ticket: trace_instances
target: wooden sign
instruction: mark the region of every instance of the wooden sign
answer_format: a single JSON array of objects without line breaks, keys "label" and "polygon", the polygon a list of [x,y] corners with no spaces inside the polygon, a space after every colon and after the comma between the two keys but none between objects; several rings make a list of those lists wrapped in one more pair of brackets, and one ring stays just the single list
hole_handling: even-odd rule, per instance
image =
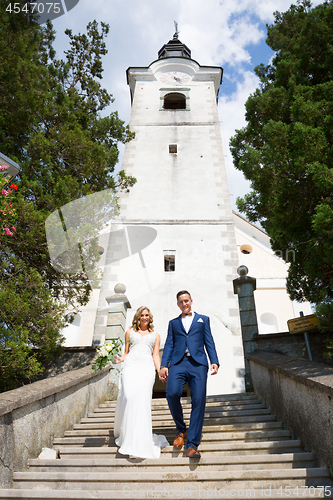
[{"label": "wooden sign", "polygon": [[318,322],[317,318],[315,314],[310,314],[312,315],[308,315],[293,319],[287,321],[289,332],[292,333],[304,332],[315,329],[318,327]]}]

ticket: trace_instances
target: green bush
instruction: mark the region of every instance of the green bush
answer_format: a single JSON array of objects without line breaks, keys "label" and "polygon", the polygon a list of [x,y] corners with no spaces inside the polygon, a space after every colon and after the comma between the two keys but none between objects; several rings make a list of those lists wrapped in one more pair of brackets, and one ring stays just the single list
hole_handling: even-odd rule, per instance
[{"label": "green bush", "polygon": [[327,300],[321,303],[316,306],[316,314],[318,319],[319,327],[320,331],[326,334],[326,337],[324,342],[327,350],[323,355],[326,359],[333,359],[333,300]]}]

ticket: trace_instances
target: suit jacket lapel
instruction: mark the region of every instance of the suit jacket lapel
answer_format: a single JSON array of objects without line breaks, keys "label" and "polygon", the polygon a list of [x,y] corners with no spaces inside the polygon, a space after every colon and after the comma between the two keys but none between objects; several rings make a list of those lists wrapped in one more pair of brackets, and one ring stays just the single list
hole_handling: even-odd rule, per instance
[{"label": "suit jacket lapel", "polygon": [[194,315],[193,314],[193,319],[188,333],[189,335],[191,331],[195,324],[197,313],[193,313]]},{"label": "suit jacket lapel", "polygon": [[182,315],[180,314],[178,318],[179,320],[181,330],[186,334],[185,328],[184,328],[182,320]]}]

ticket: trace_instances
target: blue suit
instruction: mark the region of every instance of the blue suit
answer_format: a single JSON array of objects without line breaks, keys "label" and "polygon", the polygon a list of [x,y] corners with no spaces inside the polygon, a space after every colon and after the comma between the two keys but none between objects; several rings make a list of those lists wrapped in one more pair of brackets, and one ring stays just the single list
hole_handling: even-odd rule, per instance
[{"label": "blue suit", "polygon": [[[205,411],[208,364],[205,348],[208,354],[211,364],[219,364],[214,342],[211,332],[209,317],[195,313],[188,334],[184,329],[181,315],[169,322],[168,333],[164,348],[161,364],[169,369],[166,395],[171,413],[175,422],[178,432],[186,431],[180,399],[185,383],[188,382],[191,392],[192,411],[187,436],[187,447],[197,448],[200,443]],[[185,355],[186,350],[190,351],[190,356]]]}]

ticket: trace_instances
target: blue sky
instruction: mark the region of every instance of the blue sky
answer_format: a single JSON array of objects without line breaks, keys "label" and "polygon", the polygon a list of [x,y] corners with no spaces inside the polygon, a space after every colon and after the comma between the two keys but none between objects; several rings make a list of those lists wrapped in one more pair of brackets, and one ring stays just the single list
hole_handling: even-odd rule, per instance
[{"label": "blue sky", "polygon": [[[222,66],[224,70],[223,84],[220,91],[219,104],[222,137],[232,204],[234,209],[236,197],[241,196],[251,189],[241,172],[234,170],[228,144],[236,129],[240,129],[245,125],[244,112],[244,105],[248,96],[258,87],[258,81],[253,71],[254,67],[260,63],[268,64],[274,52],[265,44],[266,32],[266,23],[271,24],[274,20],[273,11],[285,12],[293,2],[286,0],[118,0],[80,0],[77,6],[67,13],[53,22],[57,35],[55,46],[59,58],[68,47],[67,36],[63,33],[66,28],[72,29],[74,33],[83,33],[88,22],[94,20],[107,22],[111,27],[106,42],[109,52],[103,61],[104,72],[102,84],[116,99],[109,111],[118,110],[120,117],[128,123],[130,116],[130,96],[126,81],[126,69],[130,66],[147,66],[157,58],[157,52],[174,34],[174,19],[179,23],[179,39],[192,50],[192,58],[202,65]],[[314,6],[323,2],[313,1]]]}]

